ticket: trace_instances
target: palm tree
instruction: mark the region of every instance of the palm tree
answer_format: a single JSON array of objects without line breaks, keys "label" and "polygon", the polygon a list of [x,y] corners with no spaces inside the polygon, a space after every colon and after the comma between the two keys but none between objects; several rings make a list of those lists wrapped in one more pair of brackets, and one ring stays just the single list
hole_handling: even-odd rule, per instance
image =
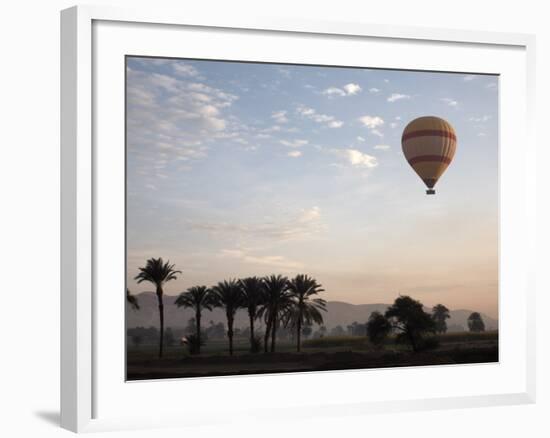
[{"label": "palm tree", "polygon": [[264,285],[262,279],[255,277],[249,277],[239,281],[246,307],[248,312],[250,327],[250,347],[253,352],[255,343],[254,328],[254,322],[258,314],[259,307],[264,298]]},{"label": "palm tree", "polygon": [[138,300],[134,295],[133,296],[127,287],[126,294],[126,299],[127,303],[129,303],[133,310],[139,310],[140,308]]},{"label": "palm tree", "polygon": [[244,301],[241,289],[237,280],[224,280],[212,288],[215,306],[222,308],[225,310],[227,320],[228,328],[229,349],[230,355],[233,355],[233,328],[234,318],[236,311],[244,306]]},{"label": "palm tree", "polygon": [[178,307],[191,308],[195,310],[196,333],[197,339],[197,354],[200,354],[201,338],[201,318],[203,309],[212,310],[214,302],[210,289],[205,286],[193,286],[183,292],[176,298],[175,303]]},{"label": "palm tree", "polygon": [[300,352],[301,348],[301,333],[303,324],[310,324],[315,323],[319,325],[323,323],[323,317],[320,311],[326,311],[326,300],[313,297],[324,291],[321,285],[317,283],[315,279],[303,274],[299,274],[288,282],[287,286],[290,294],[293,300],[293,305],[289,310],[287,317],[292,326],[296,329],[297,337],[297,351]]},{"label": "palm tree", "polygon": [[139,284],[145,281],[155,284],[159,310],[160,322],[160,334],[159,357],[162,357],[163,353],[164,319],[163,290],[164,283],[177,278],[177,274],[182,272],[174,269],[175,264],[170,264],[168,260],[165,264],[162,258],[152,258],[146,261],[146,267],[139,267],[140,273],[135,278]]},{"label": "palm tree", "polygon": [[287,289],[288,281],[286,277],[279,275],[272,275],[264,279],[265,297],[265,301],[260,312],[260,316],[265,314],[266,324],[266,331],[264,348],[267,353],[267,340],[271,334],[271,352],[275,352],[276,333],[279,322],[279,316],[288,309],[292,302]]}]

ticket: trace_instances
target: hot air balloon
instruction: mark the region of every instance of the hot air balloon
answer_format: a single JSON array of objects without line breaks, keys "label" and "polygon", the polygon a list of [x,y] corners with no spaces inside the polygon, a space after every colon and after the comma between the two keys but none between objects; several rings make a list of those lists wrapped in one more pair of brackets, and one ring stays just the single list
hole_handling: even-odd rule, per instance
[{"label": "hot air balloon", "polygon": [[430,116],[425,116],[412,120],[405,128],[402,135],[402,149],[405,157],[410,165],[423,181],[428,188],[426,194],[430,195],[435,193],[434,187],[438,180],[445,171],[451,162],[455,154],[457,138],[453,127],[446,121],[438,117]]}]

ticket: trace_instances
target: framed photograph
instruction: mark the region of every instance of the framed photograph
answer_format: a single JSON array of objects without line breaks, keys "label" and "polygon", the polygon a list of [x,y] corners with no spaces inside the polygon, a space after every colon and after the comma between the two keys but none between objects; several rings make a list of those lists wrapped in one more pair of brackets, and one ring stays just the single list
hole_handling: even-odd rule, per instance
[{"label": "framed photograph", "polygon": [[[211,423],[213,411],[218,422],[252,415],[270,418],[298,409],[304,417],[534,402],[533,250],[535,242],[535,147],[532,136],[534,40],[532,36],[295,20],[200,17],[170,13],[76,6],[62,12],[62,426],[76,432]],[[288,400],[289,390],[300,392],[300,398]]]}]

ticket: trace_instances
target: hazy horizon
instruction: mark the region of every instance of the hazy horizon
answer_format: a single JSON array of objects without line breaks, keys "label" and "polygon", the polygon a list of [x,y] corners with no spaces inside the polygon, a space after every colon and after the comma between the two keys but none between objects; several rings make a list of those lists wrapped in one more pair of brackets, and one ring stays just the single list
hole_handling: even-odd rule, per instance
[{"label": "hazy horizon", "polygon": [[[324,287],[323,299],[357,304],[390,303],[398,294],[414,296],[428,306],[441,303],[452,309],[471,309],[498,318],[498,80],[495,76],[265,64],[144,58],[127,58],[127,282],[132,294],[151,290],[150,284],[137,284],[133,279],[149,257],[161,257],[174,263],[183,275],[165,285],[165,294],[174,295],[196,284],[212,285],[223,279],[278,273],[289,276],[304,272],[316,278]],[[437,115],[452,123],[458,136],[457,154],[436,187],[436,196],[425,196],[425,186],[403,158],[400,141],[402,130],[410,120],[423,115]]]}]

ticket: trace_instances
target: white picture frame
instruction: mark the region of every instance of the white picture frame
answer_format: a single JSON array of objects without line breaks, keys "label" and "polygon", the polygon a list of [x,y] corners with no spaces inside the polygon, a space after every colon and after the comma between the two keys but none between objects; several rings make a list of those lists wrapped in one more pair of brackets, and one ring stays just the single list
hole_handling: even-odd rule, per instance
[{"label": "white picture frame", "polygon": [[[61,170],[61,267],[61,426],[75,432],[191,425],[211,421],[214,410],[220,423],[236,415],[274,418],[292,407],[283,405],[268,411],[252,404],[245,398],[258,384],[282,388],[293,385],[314,385],[316,379],[326,379],[332,400],[321,400],[318,393],[301,402],[300,416],[358,414],[365,413],[529,403],[535,400],[534,280],[536,231],[535,226],[535,145],[532,126],[534,105],[534,36],[526,35],[349,23],[250,17],[231,18],[191,15],[184,11],[136,10],[80,5],[61,12]],[[422,367],[411,370],[368,370],[268,376],[255,376],[127,383],[120,379],[121,369],[112,370],[105,358],[112,355],[123,361],[120,348],[123,331],[111,342],[105,335],[106,331],[118,332],[123,302],[107,311],[101,295],[113,278],[105,266],[113,264],[106,252],[106,240],[119,240],[120,224],[113,226],[97,206],[111,206],[116,210],[124,190],[113,175],[124,169],[107,168],[102,155],[96,151],[109,140],[114,158],[111,166],[120,165],[120,109],[117,103],[114,114],[106,114],[101,82],[110,74],[116,75],[107,91],[123,105],[119,76],[109,59],[121,63],[120,54],[155,54],[166,57],[173,48],[162,42],[163,34],[180,31],[200,33],[207,41],[226,31],[249,43],[249,48],[233,49],[228,59],[240,57],[258,61],[259,53],[276,61],[298,62],[300,53],[278,53],[275,44],[258,46],[253,40],[263,38],[272,43],[277,38],[302,39],[314,49],[315,39],[335,39],[335,45],[364,44],[408,45],[410,52],[425,50],[422,67],[409,60],[379,59],[384,67],[493,73],[501,75],[501,190],[500,194],[501,246],[500,272],[501,294],[501,360],[493,369],[482,366],[462,366],[441,371],[436,367]],[[191,417],[178,415],[178,409],[137,412],[131,405],[132,399],[142,395],[145,400],[157,392],[167,393],[183,384],[188,394],[230,391],[238,385],[242,394],[234,411],[224,412],[214,403],[209,405],[208,417],[197,403]],[[472,379],[479,384],[479,392],[460,384],[449,392],[415,388],[382,396],[384,389],[374,387],[373,375],[405,382],[429,376],[435,379]],[[464,53],[455,59],[429,57],[430,51],[447,50],[449,45]],[[368,396],[340,388],[363,380],[373,393]],[[205,44],[194,47],[193,57],[203,50],[206,58],[216,55],[219,46]],[[512,158],[507,144],[521,141],[522,145]],[[336,53],[325,50],[316,60],[321,64]],[[518,314],[514,323],[508,317],[515,308]],[[148,31],[147,43],[138,35]],[[344,52],[336,62],[346,63]],[[468,51],[477,51],[478,56],[468,57]],[[512,114],[508,104],[512,100],[515,106]],[[519,168],[511,175],[513,163]],[[508,354],[516,346],[515,356]]]}]

